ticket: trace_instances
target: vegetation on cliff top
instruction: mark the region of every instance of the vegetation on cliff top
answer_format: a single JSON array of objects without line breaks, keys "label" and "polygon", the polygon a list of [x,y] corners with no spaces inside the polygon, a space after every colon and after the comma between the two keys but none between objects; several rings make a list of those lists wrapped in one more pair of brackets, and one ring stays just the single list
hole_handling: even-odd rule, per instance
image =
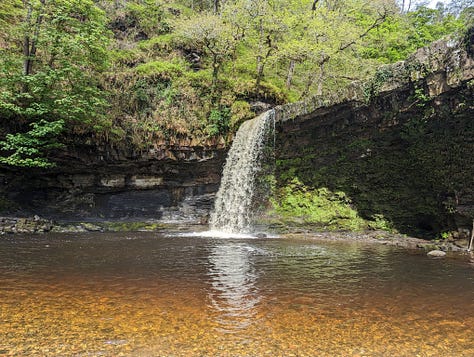
[{"label": "vegetation on cliff top", "polygon": [[211,1],[185,0],[5,0],[0,3],[0,163],[15,166],[52,166],[50,153],[64,145],[76,144],[117,146],[128,145],[140,149],[185,143],[187,145],[224,144],[243,119],[251,117],[258,108],[295,101],[313,94],[327,94],[353,81],[368,79],[380,64],[401,60],[417,48],[450,33],[461,30],[472,14],[472,2],[458,1],[433,9],[422,6],[407,9],[404,3],[388,0],[365,1],[255,0]]}]

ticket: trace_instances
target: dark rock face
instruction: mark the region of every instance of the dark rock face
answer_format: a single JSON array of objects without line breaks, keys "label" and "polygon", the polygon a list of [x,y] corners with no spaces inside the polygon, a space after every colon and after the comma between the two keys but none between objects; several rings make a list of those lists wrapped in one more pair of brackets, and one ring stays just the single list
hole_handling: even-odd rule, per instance
[{"label": "dark rock face", "polygon": [[107,219],[126,219],[135,220],[144,219],[181,220],[200,222],[205,220],[212,206],[214,196],[218,189],[221,172],[225,157],[225,151],[221,149],[205,150],[199,148],[194,151],[184,147],[181,152],[174,150],[173,154],[161,152],[154,157],[145,155],[131,158],[124,153],[116,152],[105,161],[102,156],[78,151],[68,153],[69,157],[54,169],[43,171],[3,171],[0,175],[0,191],[3,197],[3,210],[10,214],[25,216],[36,214],[42,217],[73,221]]},{"label": "dark rock face", "polygon": [[[399,231],[411,234],[434,234],[440,231],[471,227],[474,208],[474,136],[474,60],[461,44],[440,42],[421,50],[407,61],[385,68],[385,80],[359,90],[355,87],[345,94],[327,101],[321,98],[314,98],[305,102],[277,108],[277,179],[282,184],[295,176],[311,187],[327,187],[332,190],[344,191],[352,200],[359,213],[366,218],[381,214],[390,220]],[[368,100],[363,95],[373,94]]]}]

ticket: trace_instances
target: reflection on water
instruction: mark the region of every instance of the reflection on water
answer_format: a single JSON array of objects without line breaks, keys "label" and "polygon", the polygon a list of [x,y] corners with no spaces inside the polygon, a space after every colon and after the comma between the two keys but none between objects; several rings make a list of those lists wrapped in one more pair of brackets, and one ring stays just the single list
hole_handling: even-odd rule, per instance
[{"label": "reflection on water", "polygon": [[122,234],[55,235],[2,237],[0,241],[0,356],[357,356],[474,356],[474,268],[468,261],[451,259],[436,260],[395,248],[378,245],[323,243],[311,240],[230,238],[226,239],[192,236],[164,236],[153,233]]},{"label": "reflection on water", "polygon": [[209,275],[211,279],[211,288],[209,292],[209,296],[212,306],[219,312],[218,319],[223,331],[230,332],[241,330],[256,322],[255,318],[256,312],[256,306],[260,299],[259,292],[256,283],[258,276],[251,260],[251,255],[256,249],[245,243],[222,240],[218,240],[211,250],[209,256]]}]

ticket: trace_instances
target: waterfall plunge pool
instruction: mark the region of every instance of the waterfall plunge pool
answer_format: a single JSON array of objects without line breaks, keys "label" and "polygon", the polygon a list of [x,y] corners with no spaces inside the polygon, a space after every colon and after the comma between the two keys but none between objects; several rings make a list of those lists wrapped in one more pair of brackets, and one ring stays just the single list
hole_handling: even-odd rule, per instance
[{"label": "waterfall plunge pool", "polygon": [[451,259],[437,260],[396,247],[352,242],[323,242],[310,239],[275,238],[221,238],[155,233],[89,233],[85,234],[47,234],[39,236],[5,236],[0,239],[0,355],[11,356],[416,356],[474,356],[474,268],[469,261]]}]

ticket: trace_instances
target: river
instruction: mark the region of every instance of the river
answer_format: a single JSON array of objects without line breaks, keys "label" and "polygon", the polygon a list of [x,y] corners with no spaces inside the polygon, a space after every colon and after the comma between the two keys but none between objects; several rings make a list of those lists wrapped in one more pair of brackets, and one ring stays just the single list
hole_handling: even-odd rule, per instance
[{"label": "river", "polygon": [[312,239],[278,238],[216,238],[169,232],[165,233],[109,233],[22,235],[0,237],[0,356],[416,356],[474,356],[474,267],[468,259],[432,259],[421,253],[383,245],[352,242],[325,242]]}]

